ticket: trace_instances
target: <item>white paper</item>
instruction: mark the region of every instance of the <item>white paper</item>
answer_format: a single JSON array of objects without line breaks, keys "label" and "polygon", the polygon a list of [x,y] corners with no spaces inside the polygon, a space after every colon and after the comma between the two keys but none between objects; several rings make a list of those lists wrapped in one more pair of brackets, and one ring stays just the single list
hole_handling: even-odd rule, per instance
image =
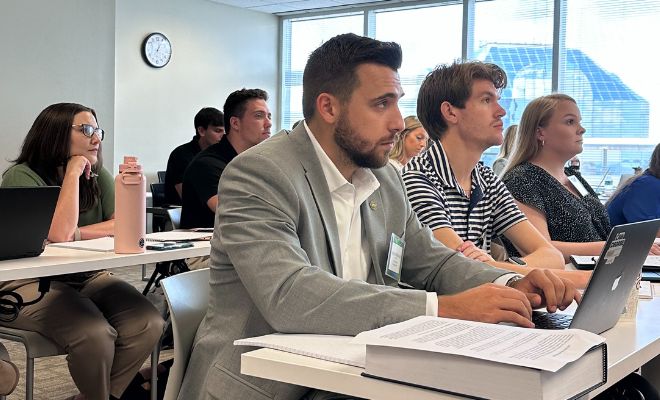
[{"label": "white paper", "polygon": [[158,232],[150,233],[145,235],[146,241],[194,241],[211,240],[211,234],[207,232],[195,232],[184,230],[176,230],[172,231]]},{"label": "white paper", "polygon": [[602,343],[605,339],[590,332],[575,329],[555,330],[531,329],[498,324],[492,324],[443,318],[422,316],[400,323],[361,333],[355,339],[352,343],[404,348],[472,357],[555,372],[568,363],[579,358],[595,345]]},{"label": "white paper", "polygon": [[648,255],[644,264],[645,267],[660,267],[660,256],[654,255]]},{"label": "white paper", "polygon": [[311,334],[283,334],[277,333],[263,336],[236,340],[233,345],[242,346],[263,347],[339,363],[364,368],[365,362],[366,347],[362,344],[354,344],[350,342],[355,338],[351,336],[317,335]]},{"label": "white paper", "polygon": [[641,285],[639,291],[639,299],[651,299],[654,297],[654,293],[653,286],[650,281],[641,281]]},{"label": "white paper", "polygon": [[52,243],[48,244],[48,246],[82,250],[94,251],[103,252],[110,252],[114,251],[114,237],[102,237],[95,239],[85,240],[66,242],[62,242]]}]

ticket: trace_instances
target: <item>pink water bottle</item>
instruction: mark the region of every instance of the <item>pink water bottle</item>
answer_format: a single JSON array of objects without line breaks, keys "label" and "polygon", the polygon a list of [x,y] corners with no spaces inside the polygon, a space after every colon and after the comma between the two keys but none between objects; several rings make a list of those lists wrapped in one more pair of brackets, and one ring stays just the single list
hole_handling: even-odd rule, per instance
[{"label": "pink water bottle", "polygon": [[137,157],[125,156],[124,161],[119,167],[119,173],[115,179],[115,213],[114,238],[115,254],[141,253],[145,251],[146,209],[146,180],[143,174],[141,165],[137,163]]}]

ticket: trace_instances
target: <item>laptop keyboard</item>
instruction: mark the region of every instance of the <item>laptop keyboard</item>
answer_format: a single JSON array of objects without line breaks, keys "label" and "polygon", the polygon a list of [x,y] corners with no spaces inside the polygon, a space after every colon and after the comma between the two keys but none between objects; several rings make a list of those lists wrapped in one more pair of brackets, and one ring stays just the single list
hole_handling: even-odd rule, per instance
[{"label": "laptop keyboard", "polygon": [[566,329],[570,326],[572,319],[572,315],[533,311],[532,321],[535,325],[536,328],[543,329]]}]

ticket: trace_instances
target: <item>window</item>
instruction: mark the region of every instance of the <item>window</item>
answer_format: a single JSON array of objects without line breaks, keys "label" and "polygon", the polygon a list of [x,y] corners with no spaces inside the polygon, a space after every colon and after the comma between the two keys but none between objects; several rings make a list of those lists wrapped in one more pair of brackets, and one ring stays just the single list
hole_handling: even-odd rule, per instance
[{"label": "window", "polygon": [[417,95],[422,82],[426,76],[437,64],[450,63],[461,57],[462,4],[452,4],[450,5],[402,10],[392,10],[380,11],[376,13],[375,38],[384,41],[394,41],[401,45],[403,53],[403,61],[399,73],[405,95],[401,100],[399,104],[403,116],[416,115]]},{"label": "window", "polygon": [[[500,103],[507,113],[503,120],[505,129],[511,125],[519,123],[522,113],[529,102],[535,98],[551,92],[552,84],[553,3],[554,2],[546,0],[496,0],[498,1],[476,2],[473,22],[474,39],[469,58],[497,64],[507,72],[508,83],[501,95]],[[492,165],[500,149],[493,147],[486,151],[482,158],[486,165]]]},{"label": "window", "polygon": [[634,167],[646,168],[653,149],[660,140],[660,90],[660,76],[653,72],[652,64],[653,50],[648,41],[660,36],[660,1],[635,2],[616,0],[568,0],[566,8],[565,57],[559,83],[559,90],[575,98],[581,110],[584,125],[586,129],[584,150],[580,157],[582,171],[594,187],[607,192],[613,190],[621,174],[632,174]]},{"label": "window", "polygon": [[[597,191],[613,190],[621,174],[630,174],[633,167],[646,167],[652,151],[660,139],[660,75],[654,73],[654,51],[651,42],[660,35],[660,0],[439,0],[414,7],[397,5],[376,7],[356,6],[361,9],[353,14],[329,15],[313,18],[283,18],[283,57],[282,124],[287,128],[301,117],[302,73],[308,54],[325,40],[339,33],[352,32],[361,34],[368,25],[370,35],[380,40],[397,42],[402,46],[404,57],[400,75],[405,94],[400,103],[402,115],[415,114],[418,89],[426,74],[435,66],[462,57],[496,63],[507,72],[509,81],[500,101],[506,110],[505,127],[518,123],[525,107],[533,98],[551,93],[554,88],[575,98],[580,108],[586,130],[584,152],[580,156],[582,173]],[[482,159],[489,166],[500,149],[495,147],[487,150]],[[553,49],[558,50],[559,57],[553,61]],[[555,5],[559,6],[560,12],[555,16]],[[461,54],[465,42],[465,54]]]},{"label": "window", "polygon": [[284,33],[283,37],[282,100],[282,114],[281,118],[282,128],[290,129],[295,122],[303,118],[302,107],[302,78],[305,65],[310,53],[325,41],[339,34],[350,33],[363,34],[363,15],[361,12],[348,15],[328,16],[318,19],[296,19],[285,21],[283,28]]}]

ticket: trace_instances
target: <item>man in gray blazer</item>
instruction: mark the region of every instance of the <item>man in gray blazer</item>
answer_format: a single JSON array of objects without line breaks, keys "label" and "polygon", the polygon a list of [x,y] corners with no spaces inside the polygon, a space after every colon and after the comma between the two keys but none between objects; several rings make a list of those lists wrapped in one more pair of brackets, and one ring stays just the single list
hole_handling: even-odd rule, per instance
[{"label": "man in gray blazer", "polygon": [[[303,76],[303,105],[305,121],[288,134],[280,134],[240,154],[227,166],[218,186],[223,198],[216,213],[215,230],[212,242],[209,308],[197,334],[179,399],[326,399],[316,390],[240,375],[240,355],[250,348],[232,346],[233,340],[276,332],[350,335],[425,314],[490,322],[507,321],[530,327],[531,307],[547,304],[550,310],[567,306],[578,295],[571,284],[542,269],[533,272],[523,278],[469,259],[435,241],[430,231],[422,227],[407,201],[400,175],[387,161],[396,134],[404,128],[397,101],[403,94],[397,72],[401,62],[401,48],[395,43],[385,43],[347,33],[331,39],[311,54]],[[391,244],[402,252],[399,260],[387,254]],[[417,289],[400,289],[400,282]]]}]

